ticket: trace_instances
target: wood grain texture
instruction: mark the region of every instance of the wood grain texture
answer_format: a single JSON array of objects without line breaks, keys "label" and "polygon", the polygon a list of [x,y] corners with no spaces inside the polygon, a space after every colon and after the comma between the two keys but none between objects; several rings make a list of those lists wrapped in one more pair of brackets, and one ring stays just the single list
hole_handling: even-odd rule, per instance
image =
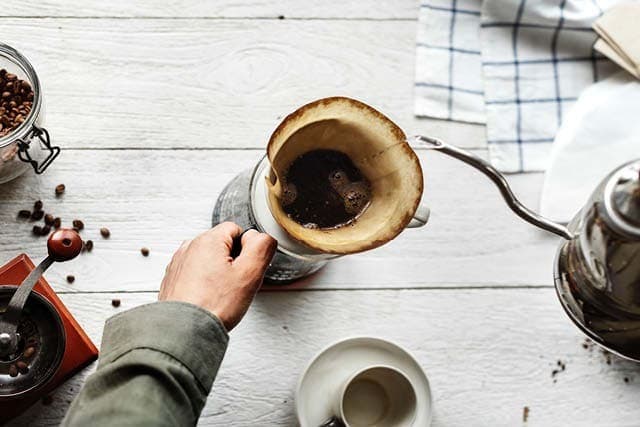
[{"label": "wood grain texture", "polygon": [[22,51],[34,64],[43,83],[47,108],[46,123],[54,141],[64,147],[125,148],[176,147],[263,148],[270,134],[283,117],[305,103],[326,96],[342,95],[357,98],[369,103],[391,117],[409,134],[424,132],[466,147],[486,147],[484,127],[437,120],[420,120],[413,117],[415,23],[396,21],[204,20],[182,19],[1,19],[0,39]]},{"label": "wood grain texture", "polygon": [[[66,264],[55,265],[47,274],[56,290],[79,291],[156,290],[171,255],[183,240],[191,238],[209,227],[213,205],[222,188],[241,170],[253,167],[264,152],[260,150],[222,151],[106,151],[80,150],[64,152],[48,172],[38,178],[30,173],[4,187],[0,195],[0,224],[4,224],[0,238],[0,264],[23,250],[37,260],[45,255],[45,239],[31,236],[32,222],[16,219],[18,210],[32,207],[33,201],[39,198],[44,202],[45,210],[63,218],[63,223],[68,225],[76,218],[85,221],[83,237],[95,241],[94,251]],[[553,259],[559,240],[525,223],[509,211],[491,182],[478,172],[464,164],[434,152],[419,151],[419,155],[425,172],[425,191],[423,201],[433,209],[430,222],[425,228],[406,230],[392,242],[381,248],[336,260],[318,274],[294,286],[307,288],[404,288],[434,286],[510,286],[525,285],[552,286]],[[529,205],[536,206],[542,174],[527,174],[509,177],[516,192]],[[55,198],[54,189],[58,183],[66,183],[67,190],[62,198]],[[111,229],[111,239],[101,239],[98,231],[103,225]],[[151,255],[146,259],[139,253],[140,247],[150,247]],[[64,280],[67,274],[75,274],[76,282],[69,286]]]},{"label": "wood grain texture", "polygon": [[52,0],[37,1],[29,0],[4,5],[2,16],[23,17],[45,16],[50,17],[96,17],[157,17],[176,18],[180,17],[219,18],[242,18],[246,17],[263,18],[275,18],[282,16],[289,18],[377,19],[416,19],[420,2],[416,0],[396,0],[383,2],[372,0],[325,0],[320,2],[288,0],[267,1],[263,0],[254,1],[214,0],[188,0],[165,2],[150,0],[112,0],[107,2],[99,1],[89,2],[81,0],[68,0],[63,2]]},{"label": "wood grain texture", "polygon": [[[264,293],[259,295],[243,323],[233,332],[229,349],[200,422],[204,426],[295,426],[294,392],[299,375],[313,356],[328,344],[349,336],[372,335],[393,341],[407,348],[417,359],[428,375],[434,395],[434,426],[521,426],[524,405],[531,409],[527,426],[581,426],[600,427],[637,425],[637,402],[640,397],[640,367],[613,357],[610,366],[598,349],[587,350],[582,347],[583,337],[564,314],[552,289],[504,290],[357,291]],[[104,320],[113,314],[140,304],[155,301],[155,294],[63,295],[63,300],[92,337],[99,342]],[[54,397],[55,404],[47,407],[38,404],[12,425],[57,425],[92,367],[59,388]],[[566,364],[566,370],[558,374],[554,383],[551,374],[559,360]],[[122,308],[114,309],[109,302],[114,297],[122,299]]]}]

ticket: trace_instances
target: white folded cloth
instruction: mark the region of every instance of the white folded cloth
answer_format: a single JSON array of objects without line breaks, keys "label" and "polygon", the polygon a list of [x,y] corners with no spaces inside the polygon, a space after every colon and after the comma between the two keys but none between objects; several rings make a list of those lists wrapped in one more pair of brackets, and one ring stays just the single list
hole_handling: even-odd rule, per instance
[{"label": "white folded cloth", "polygon": [[479,123],[486,122],[490,161],[504,172],[540,171],[546,169],[554,137],[567,112],[585,87],[609,75],[616,67],[592,48],[596,37],[591,27],[592,22],[617,0],[431,0],[424,0],[420,10],[416,60],[415,115]]},{"label": "white folded cloth", "polygon": [[551,164],[545,175],[541,203],[541,214],[555,221],[568,222],[587,201],[592,192],[602,179],[618,166],[640,157],[640,121],[637,116],[640,109],[640,82],[625,71],[621,71],[585,90],[568,114],[555,139],[551,156]]}]

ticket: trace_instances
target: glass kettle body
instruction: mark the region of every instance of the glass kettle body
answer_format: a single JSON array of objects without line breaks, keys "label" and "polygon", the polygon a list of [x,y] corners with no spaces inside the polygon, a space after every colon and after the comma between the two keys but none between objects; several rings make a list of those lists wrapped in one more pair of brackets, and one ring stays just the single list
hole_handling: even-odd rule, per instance
[{"label": "glass kettle body", "polygon": [[554,279],[559,298],[569,317],[592,339],[611,351],[629,359],[640,362],[640,159],[620,167],[610,174],[596,189],[588,202],[568,226],[574,237],[560,246],[556,259]]}]

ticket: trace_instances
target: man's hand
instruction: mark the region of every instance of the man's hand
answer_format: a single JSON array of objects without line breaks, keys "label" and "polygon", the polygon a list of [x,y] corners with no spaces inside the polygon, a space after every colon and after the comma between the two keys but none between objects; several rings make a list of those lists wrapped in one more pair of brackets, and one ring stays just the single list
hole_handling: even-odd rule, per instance
[{"label": "man's hand", "polygon": [[252,230],[247,231],[241,238],[242,251],[234,260],[230,255],[234,239],[242,234],[242,229],[234,223],[227,222],[218,225],[190,241],[184,242],[176,252],[166,270],[159,294],[159,301],[181,301],[194,304],[210,311],[220,319],[228,331],[237,325],[245,314],[262,282],[264,274],[276,250],[277,243],[271,236]]}]

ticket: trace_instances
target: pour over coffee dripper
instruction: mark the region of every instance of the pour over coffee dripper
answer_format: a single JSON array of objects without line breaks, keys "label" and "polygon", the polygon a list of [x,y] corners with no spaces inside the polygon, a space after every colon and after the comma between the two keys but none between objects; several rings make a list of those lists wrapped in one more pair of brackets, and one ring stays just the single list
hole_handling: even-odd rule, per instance
[{"label": "pour over coffee dripper", "polygon": [[[233,179],[218,198],[213,214],[213,225],[232,220],[245,229],[253,228],[271,235],[279,242],[274,258],[265,275],[265,283],[286,284],[316,272],[330,260],[345,255],[369,250],[387,243],[405,229],[423,226],[428,221],[429,209],[420,203],[423,189],[423,177],[418,158],[407,142],[405,133],[388,118],[368,105],[349,98],[335,97],[320,100],[307,104],[285,118],[272,135],[267,146],[267,153],[252,171],[245,171]],[[333,229],[311,229],[303,226],[287,216],[280,203],[282,178],[291,162],[303,153],[319,149],[329,149],[345,153],[371,184],[371,197],[368,207],[350,225]]]}]

